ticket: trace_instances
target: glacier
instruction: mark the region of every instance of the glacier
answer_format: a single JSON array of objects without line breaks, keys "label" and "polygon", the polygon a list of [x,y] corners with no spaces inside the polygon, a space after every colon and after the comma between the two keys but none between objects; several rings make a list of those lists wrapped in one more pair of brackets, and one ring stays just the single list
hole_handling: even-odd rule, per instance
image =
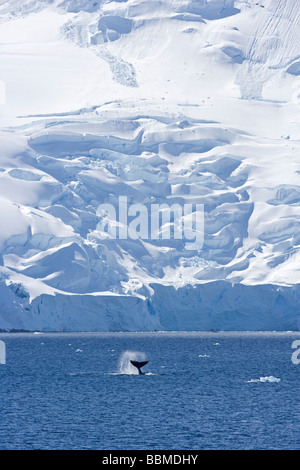
[{"label": "glacier", "polygon": [[[121,1],[55,0],[13,0],[0,3],[0,211],[2,227],[0,233],[0,331],[84,331],[233,330],[294,331],[300,329],[300,229],[299,105],[300,101],[300,12],[297,0],[125,0]],[[201,204],[204,208],[204,241],[201,250],[187,250],[182,239],[113,239],[104,237],[99,228],[99,204],[117,205],[120,196],[126,196],[131,204],[142,204],[148,208],[153,204]]]}]

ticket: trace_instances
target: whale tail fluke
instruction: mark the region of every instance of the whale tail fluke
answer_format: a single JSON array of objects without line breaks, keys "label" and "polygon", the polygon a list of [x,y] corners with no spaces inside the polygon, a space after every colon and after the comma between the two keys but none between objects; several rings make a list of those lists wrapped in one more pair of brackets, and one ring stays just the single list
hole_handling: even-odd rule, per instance
[{"label": "whale tail fluke", "polygon": [[149,361],[138,361],[130,360],[131,364],[137,368],[139,372],[139,375],[144,375],[144,374],[141,370],[142,367],[146,365]]}]

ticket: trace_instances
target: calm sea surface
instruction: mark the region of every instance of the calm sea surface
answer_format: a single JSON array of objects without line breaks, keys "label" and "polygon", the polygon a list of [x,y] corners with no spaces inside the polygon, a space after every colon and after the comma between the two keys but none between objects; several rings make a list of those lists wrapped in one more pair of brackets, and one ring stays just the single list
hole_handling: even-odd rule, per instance
[{"label": "calm sea surface", "polygon": [[[0,338],[6,345],[6,365],[0,365],[0,449],[82,449],[129,450],[274,449],[300,449],[300,365],[292,363],[292,342],[300,338],[299,333],[156,333],[0,334]],[[150,361],[144,368],[145,375],[136,375],[129,358]]]}]

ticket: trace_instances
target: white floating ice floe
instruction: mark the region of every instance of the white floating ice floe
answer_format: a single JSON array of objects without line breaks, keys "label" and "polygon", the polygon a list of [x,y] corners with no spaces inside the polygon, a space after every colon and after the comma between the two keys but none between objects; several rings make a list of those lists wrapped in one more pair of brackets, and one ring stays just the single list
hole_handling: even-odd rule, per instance
[{"label": "white floating ice floe", "polygon": [[281,381],[281,379],[273,376],[267,376],[265,377],[261,377],[258,379],[252,379],[247,382],[249,383],[256,382],[260,382],[264,383],[268,382],[269,383],[277,383]]}]

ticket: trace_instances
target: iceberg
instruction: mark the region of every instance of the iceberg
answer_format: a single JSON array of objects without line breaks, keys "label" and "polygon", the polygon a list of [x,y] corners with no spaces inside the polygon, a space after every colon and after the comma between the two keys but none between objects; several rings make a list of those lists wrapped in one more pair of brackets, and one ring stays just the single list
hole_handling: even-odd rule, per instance
[{"label": "iceberg", "polygon": [[278,383],[282,380],[279,378],[277,378],[273,376],[268,376],[264,377],[260,377],[259,379],[252,379],[249,381],[248,381],[249,383],[254,382],[271,383]]}]

